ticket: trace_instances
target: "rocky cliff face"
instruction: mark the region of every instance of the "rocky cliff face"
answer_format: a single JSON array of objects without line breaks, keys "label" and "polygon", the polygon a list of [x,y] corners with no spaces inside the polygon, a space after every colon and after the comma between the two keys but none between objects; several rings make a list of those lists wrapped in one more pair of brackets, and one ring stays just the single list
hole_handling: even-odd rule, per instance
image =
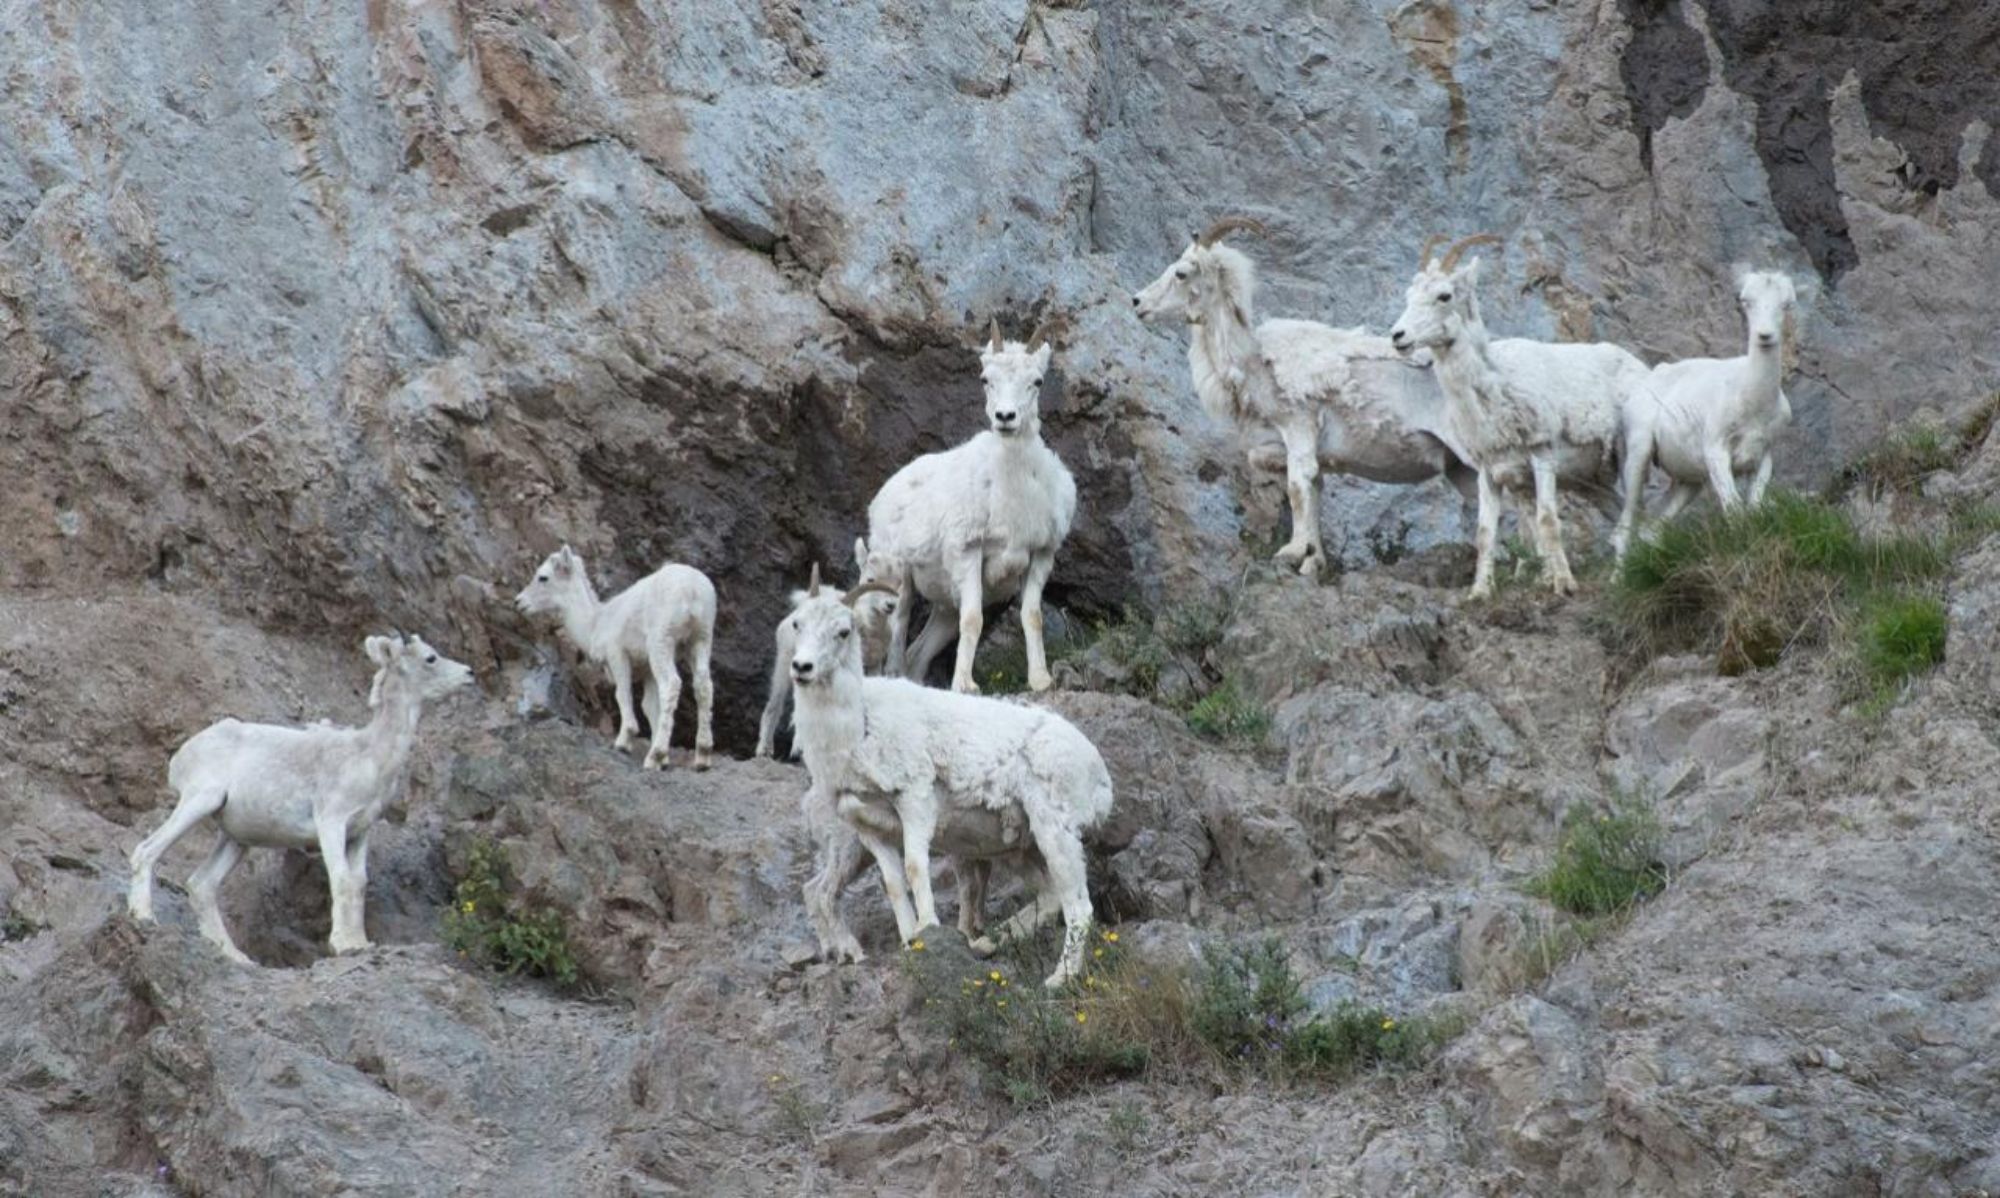
[{"label": "rocky cliff face", "polygon": [[[401,2],[324,6],[55,0],[0,12],[0,877],[0,1005],[24,1015],[0,1028],[0,1193],[953,1192],[995,1176],[1010,1191],[1963,1193],[2000,1187],[1992,1145],[1993,825],[1980,798],[1996,750],[1980,645],[1864,746],[1824,733],[1835,699],[1811,669],[1747,680],[1614,670],[1577,609],[1465,613],[1453,593],[1460,501],[1447,489],[1328,485],[1328,543],[1355,572],[1335,588],[1244,576],[1272,518],[1232,439],[1193,403],[1179,331],[1138,325],[1126,299],[1215,214],[1260,216],[1264,313],[1386,325],[1428,232],[1505,234],[1481,298],[1496,330],[1622,342],[1651,359],[1735,350],[1730,261],[1776,264],[1812,284],[1780,473],[1810,483],[1919,406],[1953,411],[1994,388],[1987,282],[1998,270],[1993,14],[1980,3],[1770,6],[1714,0],[1501,4],[1425,0]],[[1538,990],[1495,990],[1424,1094],[1373,1082],[1333,1099],[1133,1089],[1173,1151],[1114,1158],[1095,1140],[1109,1096],[1010,1119],[960,1086],[909,1022],[893,967],[793,967],[806,862],[795,767],[734,762],[708,777],[643,778],[590,722],[517,723],[514,702],[539,637],[505,602],[544,552],[572,542],[609,590],[672,557],[708,570],[725,599],[717,666],[723,750],[747,751],[782,595],[815,560],[845,564],[871,493],[901,463],[979,426],[975,334],[993,315],[1014,332],[1053,315],[1067,324],[1043,408],[1082,499],[1050,596],[1083,615],[1228,600],[1227,660],[1275,718],[1261,756],[1219,751],[1146,702],[1080,693],[1058,700],[1113,756],[1122,806],[1094,871],[1104,908],[1166,944],[1272,926],[1338,991],[1336,956],[1373,962],[1359,985],[1403,1002],[1467,1004],[1535,915],[1513,887],[1573,798],[1627,783],[1664,794],[1685,883]],[[376,954],[328,960],[319,867],[273,855],[231,881],[230,914],[263,970],[232,970],[195,940],[180,905],[142,936],[119,914],[124,852],[162,813],[165,757],[212,718],[356,719],[367,682],[352,646],[387,625],[415,628],[480,669],[486,686],[428,740],[408,821],[384,834],[369,899]],[[619,1001],[578,1003],[460,969],[436,943],[448,876],[478,833],[508,842],[537,893],[572,914],[588,964]],[[768,1075],[832,1096],[808,1151],[788,1129]],[[849,902],[870,951],[890,958],[894,933],[873,891]],[[1955,636],[1974,636],[1993,601],[1968,565]]]}]

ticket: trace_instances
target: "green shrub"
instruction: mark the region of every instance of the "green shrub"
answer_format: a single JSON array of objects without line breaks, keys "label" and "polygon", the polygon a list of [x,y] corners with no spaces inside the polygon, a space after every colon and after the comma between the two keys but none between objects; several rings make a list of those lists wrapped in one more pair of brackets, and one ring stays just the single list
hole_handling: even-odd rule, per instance
[{"label": "green shrub", "polygon": [[1186,720],[1192,730],[1204,737],[1243,744],[1259,743],[1269,731],[1271,720],[1269,713],[1243,690],[1234,678],[1230,677],[1189,709]]},{"label": "green shrub", "polygon": [[460,954],[507,975],[520,974],[548,978],[564,986],[576,985],[580,974],[568,944],[565,923],[556,911],[530,910],[511,897],[505,852],[491,841],[481,837],[470,848],[466,872],[455,886],[453,904],[444,919],[444,942]]},{"label": "green shrub", "polygon": [[1853,624],[1863,602],[1879,595],[1909,593],[1935,587],[1949,569],[1953,547],[1942,540],[1915,536],[1864,537],[1845,513],[1825,503],[1775,491],[1760,505],[1731,513],[1707,512],[1672,522],[1634,545],[1615,578],[1607,611],[1635,647],[1647,653],[1702,648],[1715,652],[1721,673],[1735,674],[1772,665],[1792,646],[1829,644]]},{"label": "green shrub", "polygon": [[26,940],[45,930],[45,926],[15,911],[8,911],[4,917],[0,917],[0,942],[9,942]]},{"label": "green shrub", "polygon": [[1529,890],[1571,915],[1594,917],[1618,913],[1655,894],[1666,885],[1666,871],[1660,860],[1661,834],[1658,821],[1649,808],[1637,800],[1621,798],[1602,811],[1578,805],[1566,815],[1552,864],[1530,884]]},{"label": "green shrub", "polygon": [[1878,492],[1915,493],[1926,476],[1941,471],[1956,470],[1983,444],[2000,409],[2000,394],[1986,399],[1954,427],[1921,422],[1891,432],[1877,446],[1836,473],[1825,491],[1829,499],[1838,501],[1860,488]]}]

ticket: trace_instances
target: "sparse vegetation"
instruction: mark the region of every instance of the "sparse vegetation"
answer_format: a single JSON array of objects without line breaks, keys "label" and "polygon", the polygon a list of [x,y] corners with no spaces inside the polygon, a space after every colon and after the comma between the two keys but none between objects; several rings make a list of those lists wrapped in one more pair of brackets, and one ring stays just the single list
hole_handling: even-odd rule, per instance
[{"label": "sparse vegetation", "polygon": [[31,938],[46,928],[43,925],[10,909],[4,916],[0,916],[0,943],[21,941]]},{"label": "sparse vegetation", "polygon": [[1661,862],[1661,829],[1650,806],[1635,798],[1621,795],[1602,810],[1579,805],[1567,813],[1552,862],[1529,886],[1530,892],[1549,900],[1556,908],[1575,916],[1599,917],[1617,914],[1660,892],[1668,876]]},{"label": "sparse vegetation", "polygon": [[828,1108],[826,1104],[811,1097],[802,1083],[782,1074],[772,1074],[767,1081],[767,1089],[771,1097],[781,1129],[791,1138],[806,1146],[811,1146],[828,1117]]},{"label": "sparse vegetation", "polygon": [[1946,648],[1947,614],[1942,600],[1930,595],[1890,595],[1873,600],[1866,606],[1859,634],[1859,652],[1862,668],[1879,693],[1900,687],[1906,680],[1942,662]]},{"label": "sparse vegetation", "polygon": [[1338,1083],[1370,1068],[1419,1066],[1456,1032],[1456,1024],[1422,1017],[1400,1018],[1375,1008],[1353,1005],[1313,1014],[1281,944],[1273,940],[1211,951],[1192,972],[1147,966],[1119,951],[1115,932],[1102,932],[1087,973],[1059,991],[1047,991],[1032,981],[1041,970],[1023,956],[984,964],[936,950],[908,952],[905,965],[923,995],[923,1010],[948,1038],[949,1047],[972,1058],[996,1089],[1017,1105],[1048,1100],[1096,1084],[1132,1077],[1199,1078],[1216,1085],[1241,1086],[1254,1079],[1268,1083]]},{"label": "sparse vegetation", "polygon": [[1229,677],[1190,708],[1186,717],[1189,727],[1198,734],[1214,739],[1239,744],[1255,744],[1263,739],[1272,724],[1269,713],[1239,685],[1235,677]]},{"label": "sparse vegetation", "polygon": [[499,972],[548,978],[565,987],[577,984],[580,972],[568,944],[565,924],[557,911],[531,910],[511,895],[508,864],[503,849],[484,837],[472,843],[466,871],[455,886],[453,904],[443,920],[446,946]]},{"label": "sparse vegetation", "polygon": [[1827,485],[1826,498],[1836,502],[1859,490],[1878,494],[1886,492],[1915,493],[1927,477],[1940,471],[1957,470],[1983,444],[2000,409],[2000,393],[1984,401],[1954,427],[1932,423],[1915,423],[1890,433],[1879,445],[1839,471]]},{"label": "sparse vegetation", "polygon": [[1610,597],[1610,615],[1643,653],[1703,648],[1715,652],[1721,673],[1736,674],[1773,665],[1793,646],[1829,644],[1853,633],[1867,605],[1930,595],[1948,570],[1956,537],[1864,536],[1844,512],[1825,503],[1777,491],[1761,505],[1733,513],[1711,512],[1677,520],[1634,546],[1617,575]]}]

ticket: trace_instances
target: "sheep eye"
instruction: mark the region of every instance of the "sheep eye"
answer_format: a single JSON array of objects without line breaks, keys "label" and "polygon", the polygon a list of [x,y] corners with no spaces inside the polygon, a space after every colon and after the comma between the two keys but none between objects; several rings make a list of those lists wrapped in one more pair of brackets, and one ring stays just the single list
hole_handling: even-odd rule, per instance
[{"label": "sheep eye", "polygon": [[1038,387],[1042,385],[1043,381],[1043,376],[1038,376],[1032,380],[1031,386]]},{"label": "sheep eye", "polygon": [[1185,280],[1190,275],[1186,268],[1182,268],[1175,271],[1175,278]]},{"label": "sheep eye", "polygon": [[425,659],[426,663],[434,664],[438,659],[436,653],[431,653]]},{"label": "sheep eye", "polygon": [[547,582],[549,579],[549,575],[545,572],[536,577],[538,582]]},{"label": "sheep eye", "polygon": [[839,638],[844,640],[849,638],[852,630],[843,628],[838,633]]},{"label": "sheep eye", "polygon": [[799,621],[795,618],[789,622],[793,631],[798,631],[800,627]]},{"label": "sheep eye", "polygon": [[1451,292],[1442,292],[1437,297],[1436,302],[1442,304],[1449,303],[1452,297]]}]

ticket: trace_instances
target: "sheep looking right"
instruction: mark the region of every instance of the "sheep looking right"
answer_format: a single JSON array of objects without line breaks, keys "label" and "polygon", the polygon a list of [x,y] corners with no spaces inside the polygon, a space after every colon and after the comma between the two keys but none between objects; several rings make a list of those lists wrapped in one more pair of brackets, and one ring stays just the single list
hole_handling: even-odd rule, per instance
[{"label": "sheep looking right", "polygon": [[[1059,911],[1066,927],[1062,957],[1045,984],[1056,986],[1080,972],[1091,911],[1081,834],[1108,816],[1113,796],[1110,775],[1095,746],[1069,722],[1052,712],[1018,703],[930,689],[900,678],[864,678],[851,598],[815,584],[792,617],[798,623],[793,669],[797,727],[813,789],[838,798],[839,810],[876,860],[904,942],[938,922],[929,874],[932,845],[938,831],[960,813],[1004,812],[1018,804],[1038,859],[1037,900],[1008,926],[1022,932]],[[868,807],[892,809],[902,843],[893,845],[883,833],[887,812],[871,818]]]}]

